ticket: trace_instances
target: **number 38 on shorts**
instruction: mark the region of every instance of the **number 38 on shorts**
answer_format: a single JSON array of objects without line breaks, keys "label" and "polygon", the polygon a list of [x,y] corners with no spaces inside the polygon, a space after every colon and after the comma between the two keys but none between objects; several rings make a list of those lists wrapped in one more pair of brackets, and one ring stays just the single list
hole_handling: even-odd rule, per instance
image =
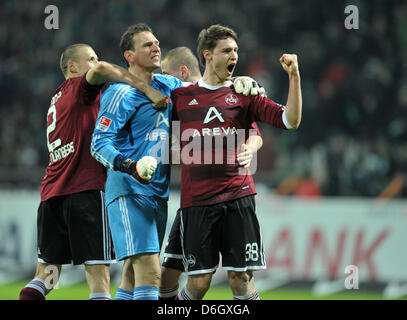
[{"label": "number 38 on shorts", "polygon": [[251,243],[247,243],[245,247],[246,258],[246,262],[251,261],[258,261],[259,257],[258,247],[259,249],[259,247],[257,243],[255,242]]}]

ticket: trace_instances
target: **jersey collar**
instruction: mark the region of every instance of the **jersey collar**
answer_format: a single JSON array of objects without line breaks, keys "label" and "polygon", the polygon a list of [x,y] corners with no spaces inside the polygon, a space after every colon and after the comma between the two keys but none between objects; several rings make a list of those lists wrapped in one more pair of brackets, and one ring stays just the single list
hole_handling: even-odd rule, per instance
[{"label": "jersey collar", "polygon": [[216,90],[223,87],[228,87],[232,85],[232,82],[230,81],[229,80],[226,84],[217,86],[210,85],[205,83],[202,78],[198,81],[198,86],[206,88],[210,90]]}]

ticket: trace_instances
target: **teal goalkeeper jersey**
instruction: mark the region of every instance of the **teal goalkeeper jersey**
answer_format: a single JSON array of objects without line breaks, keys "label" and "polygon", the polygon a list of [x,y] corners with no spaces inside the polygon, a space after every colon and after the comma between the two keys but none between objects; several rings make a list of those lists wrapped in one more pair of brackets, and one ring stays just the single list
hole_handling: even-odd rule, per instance
[{"label": "teal goalkeeper jersey", "polygon": [[[92,155],[108,169],[105,189],[107,205],[118,197],[130,194],[140,194],[148,196],[156,196],[168,200],[169,192],[170,166],[169,161],[169,135],[171,120],[172,106],[160,109],[155,109],[148,98],[141,92],[129,85],[121,83],[117,83],[110,86],[102,95],[99,112],[92,138],[91,151]],[[158,165],[150,184],[146,185],[139,183],[128,174],[114,170],[114,160],[119,155],[137,161],[147,154],[157,159]],[[168,75],[154,74],[151,86],[170,98],[173,90],[183,85],[179,79]]]}]

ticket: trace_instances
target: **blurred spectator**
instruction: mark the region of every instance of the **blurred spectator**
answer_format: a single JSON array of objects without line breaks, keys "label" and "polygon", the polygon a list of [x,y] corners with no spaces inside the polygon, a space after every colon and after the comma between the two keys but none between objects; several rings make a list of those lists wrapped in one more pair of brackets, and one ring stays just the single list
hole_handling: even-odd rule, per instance
[{"label": "blurred spectator", "polygon": [[321,196],[321,192],[320,188],[315,180],[311,177],[310,173],[307,169],[304,173],[286,178],[275,190],[276,195],[293,195],[297,197],[304,198],[317,198]]}]

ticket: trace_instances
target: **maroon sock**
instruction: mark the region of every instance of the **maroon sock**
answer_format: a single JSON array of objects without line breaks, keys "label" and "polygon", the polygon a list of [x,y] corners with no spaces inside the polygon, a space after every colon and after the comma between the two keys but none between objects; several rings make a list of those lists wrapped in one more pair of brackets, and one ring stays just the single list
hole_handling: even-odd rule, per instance
[{"label": "maroon sock", "polygon": [[29,287],[24,287],[21,291],[19,296],[19,300],[45,300],[45,296],[39,291],[33,288]]},{"label": "maroon sock", "polygon": [[45,296],[47,295],[50,290],[47,288],[44,280],[40,278],[35,278],[29,282],[21,291],[20,293],[19,300],[45,300]]}]

